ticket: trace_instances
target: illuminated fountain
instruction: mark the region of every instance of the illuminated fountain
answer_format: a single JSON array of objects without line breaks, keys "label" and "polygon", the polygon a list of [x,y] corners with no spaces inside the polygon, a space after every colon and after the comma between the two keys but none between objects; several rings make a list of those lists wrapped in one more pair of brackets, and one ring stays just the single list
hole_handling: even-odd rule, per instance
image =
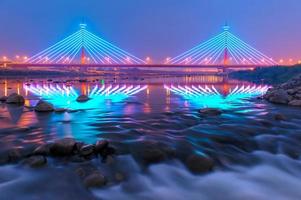
[{"label": "illuminated fountain", "polygon": [[85,109],[98,108],[99,104],[103,104],[104,101],[109,100],[112,102],[119,102],[125,99],[135,95],[144,90],[149,86],[133,85],[98,85],[94,86],[92,90],[86,95],[91,99],[85,103],[80,103],[76,101],[76,100],[80,94],[73,86],[65,85],[54,84],[36,85],[32,84],[30,85],[25,85],[24,88],[32,94],[38,97],[43,100],[47,101],[51,103],[56,107],[60,107],[72,109]]},{"label": "illuminated fountain", "polygon": [[181,96],[188,100],[192,101],[194,103],[202,106],[203,107],[209,107],[227,109],[232,107],[236,103],[241,103],[250,98],[255,97],[261,96],[266,93],[270,86],[265,86],[247,85],[237,86],[233,88],[229,88],[228,92],[224,94],[219,91],[215,86],[209,86],[205,85],[205,86],[198,85],[186,86],[188,85],[183,86],[179,85],[178,86],[170,85],[171,86],[165,85],[164,88],[168,91]]}]

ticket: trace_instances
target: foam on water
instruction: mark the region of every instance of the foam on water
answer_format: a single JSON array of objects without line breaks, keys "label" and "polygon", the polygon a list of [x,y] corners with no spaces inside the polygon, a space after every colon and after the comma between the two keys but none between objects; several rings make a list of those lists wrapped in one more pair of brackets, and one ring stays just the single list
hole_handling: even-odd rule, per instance
[{"label": "foam on water", "polygon": [[[163,164],[152,166],[147,174],[136,173],[130,177],[128,181],[117,186],[103,190],[95,190],[94,194],[103,199],[159,199],[166,199],[181,200],[185,199],[194,200],[220,199],[229,200],[251,199],[262,200],[271,199],[275,200],[300,199],[301,195],[301,183],[300,179],[301,175],[301,162],[297,160],[293,160],[283,155],[274,155],[262,152],[256,152],[255,156],[261,160],[261,164],[251,167],[238,167],[240,166],[231,167],[231,170],[224,171],[218,170],[205,176],[197,176],[190,173],[181,165],[178,163],[171,165],[167,164]],[[132,170],[138,170],[138,168],[133,167]]]}]

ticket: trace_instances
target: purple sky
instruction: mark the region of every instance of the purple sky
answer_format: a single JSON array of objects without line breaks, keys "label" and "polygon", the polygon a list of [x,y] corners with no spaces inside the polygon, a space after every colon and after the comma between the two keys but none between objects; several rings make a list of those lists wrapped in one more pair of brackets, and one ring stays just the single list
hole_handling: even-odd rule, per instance
[{"label": "purple sky", "polygon": [[0,55],[12,56],[17,54],[30,56],[40,51],[62,39],[78,29],[78,24],[84,19],[88,25],[88,29],[96,34],[139,57],[143,58],[150,56],[155,60],[162,60],[168,56],[173,57],[191,48],[201,42],[208,39],[221,31],[221,26],[227,21],[232,28],[231,32],[266,54],[278,60],[282,58],[288,59],[301,60],[301,0],[0,0],[0,18],[1,22],[0,35]]}]

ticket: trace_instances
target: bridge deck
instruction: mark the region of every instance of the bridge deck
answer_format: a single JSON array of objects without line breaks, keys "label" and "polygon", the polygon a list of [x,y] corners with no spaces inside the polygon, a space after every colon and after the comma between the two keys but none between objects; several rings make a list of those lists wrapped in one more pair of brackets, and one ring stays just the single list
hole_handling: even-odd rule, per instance
[{"label": "bridge deck", "polygon": [[70,67],[91,68],[111,68],[109,67],[116,68],[208,68],[223,69],[227,68],[234,69],[238,69],[247,68],[252,69],[260,67],[266,67],[268,66],[248,65],[229,65],[225,66],[221,65],[179,65],[159,64],[152,64],[148,65],[144,64],[129,64],[119,65],[91,64],[42,64],[31,64],[23,63],[19,64],[15,63],[7,63],[7,65],[6,66],[14,68],[14,67],[19,68],[34,67],[38,67],[43,68],[43,67],[47,68],[52,67]]}]

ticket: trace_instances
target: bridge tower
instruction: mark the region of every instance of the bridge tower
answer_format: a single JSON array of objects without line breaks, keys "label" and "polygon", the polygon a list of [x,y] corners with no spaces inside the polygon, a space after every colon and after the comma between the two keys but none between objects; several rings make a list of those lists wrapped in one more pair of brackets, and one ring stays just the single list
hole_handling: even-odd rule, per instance
[{"label": "bridge tower", "polygon": [[[225,44],[223,60],[223,72],[225,73],[227,71],[227,67],[229,64],[229,52],[228,47],[229,43],[228,39],[228,35],[230,27],[230,26],[227,25],[227,23],[223,26],[224,34],[225,32],[224,40]],[[230,87],[228,83],[228,78],[227,76],[223,78],[222,94],[225,96],[227,96],[228,95],[230,91]]]},{"label": "bridge tower", "polygon": [[228,66],[229,64],[229,57],[228,42],[228,32],[230,28],[231,27],[226,24],[227,25],[223,26],[223,28],[225,35],[224,37],[225,41],[224,40],[225,44],[224,55],[223,59],[223,63],[224,67]]},{"label": "bridge tower", "polygon": [[85,49],[85,33],[86,27],[87,25],[83,23],[81,25],[80,23],[81,36],[81,40],[82,44],[81,49],[81,55],[80,62],[82,65],[86,64],[86,60]]}]

